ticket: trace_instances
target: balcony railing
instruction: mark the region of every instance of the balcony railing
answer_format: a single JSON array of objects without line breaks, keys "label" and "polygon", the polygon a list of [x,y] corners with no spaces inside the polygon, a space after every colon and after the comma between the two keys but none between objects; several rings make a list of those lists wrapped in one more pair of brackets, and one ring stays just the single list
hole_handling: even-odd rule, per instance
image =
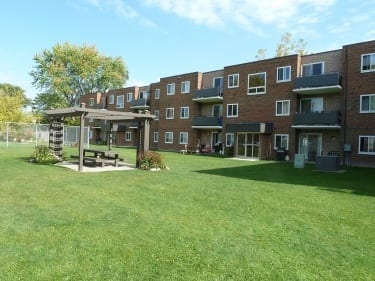
[{"label": "balcony railing", "polygon": [[216,117],[198,116],[194,116],[192,122],[192,127],[195,128],[222,128],[222,117]]},{"label": "balcony railing", "polygon": [[326,128],[340,128],[341,120],[341,113],[338,111],[323,111],[321,112],[298,113],[295,113],[294,116],[293,127],[297,127],[322,128],[328,127]]},{"label": "balcony railing", "polygon": [[222,102],[223,98],[223,89],[219,87],[216,88],[200,89],[194,91],[193,100],[193,101],[200,102]]},{"label": "balcony railing", "polygon": [[340,73],[336,72],[334,73],[330,73],[318,75],[308,76],[302,77],[298,77],[294,80],[294,84],[293,91],[299,94],[321,94],[340,93],[342,89],[341,85],[341,78]]},{"label": "balcony railing", "polygon": [[131,101],[130,106],[131,108],[136,109],[147,109],[151,106],[150,105],[149,99],[143,98],[139,99],[135,99]]}]

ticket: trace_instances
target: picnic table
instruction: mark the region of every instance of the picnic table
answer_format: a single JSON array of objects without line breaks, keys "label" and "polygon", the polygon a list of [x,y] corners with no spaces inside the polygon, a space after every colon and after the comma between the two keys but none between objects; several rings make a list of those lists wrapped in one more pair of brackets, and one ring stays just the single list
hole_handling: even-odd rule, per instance
[{"label": "picnic table", "polygon": [[[111,164],[115,166],[116,167],[118,167],[119,161],[120,161],[124,160],[120,158],[119,153],[112,151],[107,151],[92,149],[83,149],[83,165],[86,165],[90,163],[93,164],[98,165],[98,164],[102,167],[104,167],[104,164]],[[72,154],[72,158],[80,158],[77,156],[73,156]]]}]

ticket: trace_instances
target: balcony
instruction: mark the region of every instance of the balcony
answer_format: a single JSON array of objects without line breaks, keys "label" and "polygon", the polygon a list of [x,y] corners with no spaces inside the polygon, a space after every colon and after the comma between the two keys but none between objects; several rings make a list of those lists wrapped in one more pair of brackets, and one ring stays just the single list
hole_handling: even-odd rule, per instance
[{"label": "balcony", "polygon": [[325,129],[323,128],[330,129],[337,129],[341,128],[341,113],[338,111],[324,111],[320,112],[298,113],[294,113],[294,119],[292,127],[295,128],[310,128]]},{"label": "balcony", "polygon": [[193,119],[192,124],[192,128],[205,129],[221,129],[222,127],[222,117],[216,117],[198,116],[194,116]]},{"label": "balcony", "polygon": [[302,77],[297,77],[294,81],[293,92],[300,94],[304,94],[308,95],[315,94],[333,94],[342,92],[341,81],[341,77],[339,73],[335,72],[336,73],[331,73]]},{"label": "balcony", "polygon": [[142,110],[149,109],[150,105],[150,100],[147,98],[139,98],[141,99],[136,99],[132,100],[130,104],[130,108],[135,109],[140,109]]},{"label": "balcony", "polygon": [[194,91],[193,100],[194,101],[202,103],[215,103],[222,102],[223,98],[223,89],[221,88],[209,88],[207,89],[199,89]]}]

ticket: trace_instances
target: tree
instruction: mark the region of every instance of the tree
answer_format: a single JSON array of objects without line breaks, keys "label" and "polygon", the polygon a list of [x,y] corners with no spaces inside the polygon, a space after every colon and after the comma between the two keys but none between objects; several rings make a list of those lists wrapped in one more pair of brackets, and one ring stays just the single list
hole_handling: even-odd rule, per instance
[{"label": "tree", "polygon": [[302,55],[308,54],[305,50],[307,43],[303,40],[305,39],[300,39],[296,41],[292,39],[292,34],[288,32],[287,32],[281,36],[281,41],[277,46],[276,51],[276,55],[274,56],[278,57],[285,56],[297,53],[297,54]]},{"label": "tree", "polygon": [[25,92],[21,87],[12,85],[7,83],[3,83],[5,84],[0,84],[0,122],[17,122],[24,121],[24,115],[23,110],[29,103],[29,102],[24,93]]},{"label": "tree", "polygon": [[33,79],[33,85],[41,91],[34,100],[35,109],[42,110],[53,108],[60,108],[68,106],[74,106],[78,104],[81,95],[99,92],[104,92],[108,89],[118,88],[123,86],[128,78],[128,71],[121,57],[107,57],[100,54],[95,46],[86,46],[80,47],[67,43],[54,45],[50,51],[46,49],[35,55],[33,59],[35,63],[33,69],[30,73]]},{"label": "tree", "polygon": [[[293,40],[292,35],[291,33],[287,32],[285,34],[281,35],[280,43],[279,44],[278,43],[276,48],[275,57],[287,56],[288,55],[294,54],[305,55],[309,53],[306,51],[306,47],[307,43],[303,40],[305,39],[300,39],[297,41]],[[255,57],[257,60],[266,58],[266,49],[259,49],[256,56]]]}]

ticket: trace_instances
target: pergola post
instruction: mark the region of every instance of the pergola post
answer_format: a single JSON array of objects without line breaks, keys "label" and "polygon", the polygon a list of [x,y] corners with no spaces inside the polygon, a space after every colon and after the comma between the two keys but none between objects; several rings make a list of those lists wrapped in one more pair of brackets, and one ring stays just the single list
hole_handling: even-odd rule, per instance
[{"label": "pergola post", "polygon": [[78,171],[80,171],[80,173],[83,169],[83,160],[84,154],[83,156],[84,142],[84,120],[85,114],[83,111],[80,116],[80,126],[79,143],[79,160]]}]

